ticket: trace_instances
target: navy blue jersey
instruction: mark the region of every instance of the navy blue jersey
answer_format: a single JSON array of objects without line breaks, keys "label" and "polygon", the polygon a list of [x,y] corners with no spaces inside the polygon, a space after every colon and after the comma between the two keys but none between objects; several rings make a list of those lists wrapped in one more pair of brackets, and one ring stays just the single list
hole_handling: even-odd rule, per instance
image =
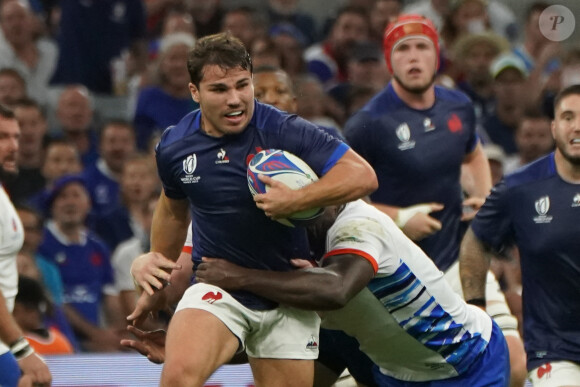
[{"label": "navy blue jersey", "polygon": [[572,184],[565,181],[556,173],[553,153],[520,169],[508,176],[494,188],[470,226],[478,238],[498,251],[515,242],[519,249],[521,262],[523,289],[523,301],[524,341],[528,359],[528,370],[533,369],[548,361],[565,360],[580,362],[580,232],[580,184]]},{"label": "navy blue jersey", "polygon": [[402,207],[429,202],[438,202],[444,204],[445,208],[430,215],[442,221],[442,230],[418,242],[419,246],[432,258],[440,270],[446,270],[458,257],[460,238],[460,220],[462,212],[462,195],[460,183],[460,170],[465,155],[473,151],[478,141],[475,131],[475,115],[470,99],[460,92],[435,86],[435,103],[431,108],[424,110],[411,109],[397,96],[391,83],[386,88],[374,97],[348,121],[345,127],[345,136],[350,146],[373,166],[379,180],[379,188],[370,196],[373,202]]},{"label": "navy blue jersey", "polygon": [[99,159],[96,163],[84,169],[82,175],[86,182],[87,189],[91,197],[92,205],[91,215],[96,218],[102,216],[113,208],[120,204],[120,187],[118,182],[114,179],[113,174],[106,165],[103,159]]},{"label": "navy blue jersey", "polygon": [[[292,270],[288,259],[309,256],[305,229],[301,228],[290,228],[268,218],[263,211],[257,208],[250,193],[246,174],[247,164],[254,154],[265,149],[284,149],[300,157],[320,176],[326,173],[348,149],[347,145],[325,133],[312,124],[294,115],[289,115],[267,105],[256,102],[254,115],[248,127],[241,133],[217,138],[209,136],[200,129],[200,111],[196,110],[183,118],[177,126],[171,127],[164,132],[156,151],[157,163],[166,196],[173,199],[188,198],[192,206],[193,230],[193,247],[192,258],[195,263],[200,261],[202,256],[223,258],[245,267],[282,271]],[[232,292],[233,296],[248,307],[256,309],[272,308],[276,304],[248,293]]]}]

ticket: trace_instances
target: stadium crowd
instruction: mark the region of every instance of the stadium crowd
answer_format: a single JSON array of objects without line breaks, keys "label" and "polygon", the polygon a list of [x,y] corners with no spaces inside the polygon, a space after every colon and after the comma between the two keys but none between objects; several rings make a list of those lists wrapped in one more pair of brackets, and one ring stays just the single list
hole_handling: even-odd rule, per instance
[{"label": "stadium crowd", "polygon": [[[492,186],[503,181],[503,177],[553,152],[556,145],[551,124],[555,117],[554,101],[561,91],[580,82],[580,47],[548,39],[540,29],[540,14],[553,3],[530,2],[522,25],[508,6],[497,0],[345,0],[332,16],[322,22],[300,9],[298,0],[264,0],[260,8],[242,4],[226,7],[217,0],[0,0],[0,104],[12,110],[21,130],[16,160],[18,175],[0,176],[0,183],[18,212],[24,234],[17,260],[19,283],[12,314],[31,347],[39,354],[128,351],[120,340],[134,337],[126,329],[126,317],[133,312],[139,298],[129,269],[134,258],[149,251],[153,213],[163,187],[155,166],[155,149],[163,131],[200,106],[192,97],[187,62],[188,54],[200,38],[226,30],[241,40],[252,57],[256,99],[300,116],[347,143],[375,169],[381,186],[371,197],[372,203],[385,213],[445,271],[459,261],[461,240]],[[392,55],[397,38],[385,39],[385,28],[404,14],[420,14],[433,22],[435,34],[423,31],[436,46],[438,68],[434,80],[438,97],[450,104],[468,100],[468,108],[450,107],[451,117],[446,124],[452,133],[466,128],[464,143],[441,139],[428,143],[451,161],[440,163],[440,156],[423,164],[417,160],[391,161],[385,152],[415,148],[415,134],[408,133],[414,119],[428,136],[442,130],[443,120],[429,106],[405,97]],[[517,243],[504,246],[498,241],[490,266],[514,318],[511,336],[526,340],[520,256]],[[398,102],[414,110],[391,129],[392,149],[371,143],[373,134],[355,130],[377,125],[369,112],[396,108]],[[526,377],[524,353],[508,340],[511,355],[521,352],[521,358],[512,358],[512,386],[522,386]],[[536,385],[551,370],[536,356],[528,368]],[[576,342],[571,344],[576,375],[580,373],[580,329],[575,328]],[[166,328],[170,316],[162,314],[157,321],[147,321],[146,329]],[[580,249],[570,255],[572,269],[580,274]],[[547,216],[549,201],[536,204],[536,216]],[[418,194],[435,191],[438,183],[448,190],[432,196]],[[15,342],[7,342],[0,326],[0,339],[11,349]],[[580,208],[580,188],[572,206]],[[574,230],[578,231],[580,216],[576,210]],[[453,213],[452,208],[463,205],[463,213]],[[572,319],[580,308],[573,306]],[[447,174],[446,168],[462,173]]]}]

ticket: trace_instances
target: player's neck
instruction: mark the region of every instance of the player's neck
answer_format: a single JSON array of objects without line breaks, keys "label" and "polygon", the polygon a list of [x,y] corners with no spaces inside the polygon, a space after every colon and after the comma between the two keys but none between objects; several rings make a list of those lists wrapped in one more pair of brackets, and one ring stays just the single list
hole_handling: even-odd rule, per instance
[{"label": "player's neck", "polygon": [[554,158],[557,171],[560,177],[567,182],[574,184],[580,184],[580,165],[571,162],[563,156],[563,154],[558,150],[556,150]]},{"label": "player's neck", "polygon": [[418,92],[412,92],[404,88],[400,83],[395,80],[394,79],[392,83],[395,91],[398,96],[405,104],[414,109],[419,110],[425,110],[430,108],[434,105],[435,101],[435,97],[434,86],[432,85],[426,90],[420,93]]}]

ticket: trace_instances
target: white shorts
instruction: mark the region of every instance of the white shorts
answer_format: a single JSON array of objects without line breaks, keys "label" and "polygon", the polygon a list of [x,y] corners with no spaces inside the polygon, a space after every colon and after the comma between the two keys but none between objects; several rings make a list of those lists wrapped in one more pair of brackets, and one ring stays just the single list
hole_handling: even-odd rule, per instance
[{"label": "white shorts", "polygon": [[189,287],[184,294],[176,309],[176,313],[185,308],[201,309],[210,312],[224,323],[240,342],[240,351],[245,349],[248,356],[256,358],[295,359],[316,359],[318,355],[318,343],[320,319],[316,312],[297,309],[281,305],[276,309],[261,311],[247,308],[222,289],[212,285],[198,283]]},{"label": "white shorts", "polygon": [[539,367],[534,369],[527,374],[534,387],[549,387],[572,386],[580,386],[580,365],[576,363],[565,361],[556,361],[547,363]]},{"label": "white shorts", "polygon": [[[518,325],[517,318],[511,314],[504,295],[500,288],[499,284],[491,271],[488,270],[486,282],[486,301],[487,305],[486,309],[487,313],[491,316],[501,329],[504,336],[509,336],[520,337],[518,329]],[[445,272],[444,276],[455,292],[459,294],[464,300],[459,271],[459,261],[457,261]]]}]

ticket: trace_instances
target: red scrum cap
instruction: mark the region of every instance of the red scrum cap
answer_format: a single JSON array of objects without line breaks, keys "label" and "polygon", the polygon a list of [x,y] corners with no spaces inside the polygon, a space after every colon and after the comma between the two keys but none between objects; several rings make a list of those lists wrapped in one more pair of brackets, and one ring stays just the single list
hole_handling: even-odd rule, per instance
[{"label": "red scrum cap", "polygon": [[[436,50],[438,57],[439,55],[439,51],[438,34],[436,28],[432,22],[423,16],[414,14],[400,15],[394,22],[392,22],[388,25],[385,31],[383,45],[384,53],[388,70],[392,73],[391,55],[395,47],[403,38],[418,37],[423,37],[429,39],[433,44]],[[439,65],[439,60],[438,58],[437,69]]]}]

